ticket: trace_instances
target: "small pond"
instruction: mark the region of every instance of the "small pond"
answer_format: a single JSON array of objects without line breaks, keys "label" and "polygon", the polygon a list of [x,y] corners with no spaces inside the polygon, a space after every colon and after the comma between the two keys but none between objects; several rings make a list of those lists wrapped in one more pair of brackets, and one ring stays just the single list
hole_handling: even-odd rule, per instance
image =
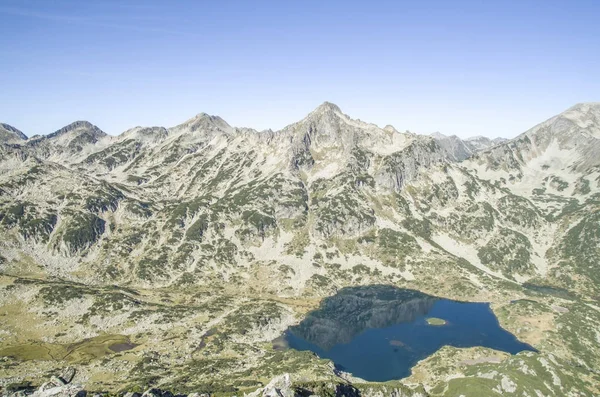
[{"label": "small pond", "polygon": [[121,352],[133,349],[140,345],[128,342],[126,343],[119,343],[113,344],[109,346],[109,349],[114,352]]},{"label": "small pond", "polygon": [[385,381],[409,376],[411,367],[445,345],[460,347],[482,346],[514,354],[525,350],[536,351],[532,347],[517,340],[515,336],[500,327],[497,319],[487,303],[467,303],[437,298],[417,291],[380,285],[374,286],[344,288],[335,295],[323,300],[319,309],[311,313],[298,325],[288,329],[282,337],[274,341],[274,347],[313,351],[321,357],[331,359],[339,369],[369,381]]}]

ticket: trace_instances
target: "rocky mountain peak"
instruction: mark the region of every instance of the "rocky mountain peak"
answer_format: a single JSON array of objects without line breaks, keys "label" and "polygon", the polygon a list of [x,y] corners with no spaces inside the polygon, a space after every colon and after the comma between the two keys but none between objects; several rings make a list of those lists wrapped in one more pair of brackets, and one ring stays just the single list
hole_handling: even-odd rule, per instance
[{"label": "rocky mountain peak", "polygon": [[435,140],[446,154],[447,157],[455,161],[461,161],[471,156],[473,151],[471,150],[465,142],[455,135],[448,136],[440,133],[441,132],[435,132],[431,134],[430,133],[430,137]]},{"label": "rocky mountain peak", "polygon": [[430,135],[443,149],[447,154],[448,158],[452,159],[456,161],[461,161],[466,159],[478,152],[484,150],[508,140],[503,138],[498,138],[492,139],[482,136],[478,136],[462,139],[455,135],[448,136],[440,133],[441,132],[435,132]]},{"label": "rocky mountain peak", "polygon": [[385,131],[393,133],[399,133],[399,131],[393,126],[388,124],[382,129]]},{"label": "rocky mountain peak", "polygon": [[582,102],[574,105],[565,111],[564,113],[569,112],[579,112],[583,113],[592,112],[600,112],[600,102]]},{"label": "rocky mountain peak", "polygon": [[191,132],[199,131],[200,130],[205,131],[209,131],[220,130],[226,132],[232,132],[232,127],[224,120],[218,116],[212,115],[202,112],[184,122],[171,129],[178,130],[187,130]]},{"label": "rocky mountain peak", "polygon": [[4,123],[0,123],[0,143],[13,143],[21,141],[28,139],[26,135],[16,128],[8,124]]},{"label": "rocky mountain peak", "polygon": [[342,113],[341,109],[337,105],[327,101],[325,101],[315,109],[312,113],[320,113],[331,112]]},{"label": "rocky mountain peak", "polygon": [[600,129],[598,126],[600,119],[600,102],[592,102],[588,103],[580,103],[573,106],[557,116],[554,122],[555,128],[553,128],[554,132],[561,133],[561,129],[570,129],[569,123],[582,133],[582,132],[595,138],[600,140]]},{"label": "rocky mountain peak", "polygon": [[70,132],[87,133],[98,138],[108,135],[106,133],[96,126],[89,122],[84,120],[80,120],[72,123],[46,136],[46,138],[53,138],[61,136],[70,133]]},{"label": "rocky mountain peak", "polygon": [[79,161],[84,156],[98,150],[103,147],[104,143],[108,144],[111,139],[106,133],[88,121],[80,120],[72,123],[48,135],[37,135],[32,137],[26,141],[27,150],[35,152],[36,156],[54,161],[67,162]]},{"label": "rocky mountain peak", "polygon": [[486,137],[481,135],[476,135],[478,136],[473,136],[465,139],[465,141],[480,141],[486,140],[490,139]]},{"label": "rocky mountain peak", "polygon": [[491,139],[487,137],[483,136],[473,136],[475,137],[470,137],[464,140],[465,144],[473,151],[477,151],[486,149],[492,146],[499,144],[508,140],[509,139],[497,137],[497,138]]},{"label": "rocky mountain peak", "polygon": [[512,140],[510,141],[517,141],[525,139],[529,139],[536,143],[536,147],[545,149],[549,145],[556,141],[562,149],[578,147],[587,151],[590,146],[600,146],[600,103],[579,103],[569,108],[563,112],[535,126]]},{"label": "rocky mountain peak", "polygon": [[340,122],[348,121],[351,119],[344,114],[338,106],[332,103],[328,102],[324,102],[311,112],[302,120],[296,124],[302,124],[307,122],[310,124],[319,124],[324,126],[326,125],[331,127],[336,126],[340,124]]},{"label": "rocky mountain peak", "polygon": [[166,128],[157,126],[153,127],[143,127],[139,126],[126,131],[119,136],[119,138],[124,139],[132,139],[145,140],[158,141],[163,139],[169,134]]},{"label": "rocky mountain peak", "polygon": [[438,131],[432,133],[429,135],[435,139],[456,138],[457,138],[456,135],[449,136],[441,133]]},{"label": "rocky mountain peak", "polygon": [[398,150],[406,145],[406,137],[401,134],[389,134],[397,130],[390,126],[385,130],[374,124],[355,119],[343,113],[338,106],[330,102],[324,102],[299,122],[289,125],[281,131],[284,135],[291,134],[296,144],[296,149],[301,148],[307,151],[309,147],[317,151],[326,151],[331,155],[334,151],[339,150],[342,157],[347,157],[352,150],[357,147],[369,148],[374,151],[387,153]]}]

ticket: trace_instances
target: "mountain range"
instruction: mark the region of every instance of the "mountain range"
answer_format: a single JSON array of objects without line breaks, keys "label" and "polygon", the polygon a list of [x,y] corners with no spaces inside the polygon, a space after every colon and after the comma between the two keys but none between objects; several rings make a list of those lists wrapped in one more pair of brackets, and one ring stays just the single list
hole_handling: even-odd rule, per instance
[{"label": "mountain range", "polygon": [[[113,137],[87,121],[77,121],[53,133],[29,138],[12,126],[0,124],[0,269],[3,278],[0,305],[10,320],[1,342],[3,347],[42,341],[63,346],[107,334],[124,335],[142,346],[113,366],[137,381],[154,372],[175,385],[181,373],[191,374],[199,361],[216,370],[203,375],[212,382],[274,375],[265,362],[282,353],[282,363],[294,362],[294,371],[313,372],[298,362],[310,362],[320,371],[332,371],[304,356],[269,351],[263,344],[297,321],[322,298],[350,285],[393,284],[452,299],[490,302],[502,325],[541,352],[503,359],[502,363],[477,362],[477,372],[459,368],[461,353],[438,352],[419,366],[403,385],[423,387],[424,392],[441,395],[454,388],[469,393],[481,379],[499,384],[500,391],[534,395],[589,395],[599,392],[600,314],[600,103],[580,103],[510,140],[414,134],[353,119],[326,101],[303,119],[275,132],[232,127],[222,118],[202,113],[174,127],[136,127]],[[3,374],[21,379],[32,373],[32,363],[20,357]],[[549,372],[548,380],[538,383],[522,380],[523,366]],[[86,372],[99,386],[115,388],[101,373],[93,359]],[[170,353],[166,337],[190,343]],[[437,371],[431,368],[435,358],[444,360]],[[244,363],[235,365],[227,361],[231,356]],[[472,354],[491,354],[483,350],[469,350]]]}]

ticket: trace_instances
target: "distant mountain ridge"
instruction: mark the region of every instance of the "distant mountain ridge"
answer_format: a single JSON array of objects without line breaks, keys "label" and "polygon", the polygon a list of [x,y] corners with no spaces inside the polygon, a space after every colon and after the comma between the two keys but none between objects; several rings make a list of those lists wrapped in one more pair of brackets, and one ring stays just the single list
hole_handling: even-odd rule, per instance
[{"label": "distant mountain ridge", "polygon": [[[215,128],[232,132],[235,130],[259,133],[259,132],[251,128],[242,127],[238,128],[231,127],[228,123],[218,116],[212,116],[205,113],[199,113],[194,117],[176,126],[168,128],[162,127],[137,127],[130,129],[114,137],[121,138],[133,132],[131,131],[145,131],[146,133],[158,129],[173,131],[187,129],[191,131],[203,130]],[[73,131],[81,131],[86,130],[97,140],[107,136],[110,136],[88,121],[80,120],[72,123],[52,133],[45,135],[36,135],[30,139],[38,140],[44,138],[49,139],[56,138]],[[447,139],[458,140],[462,141],[471,151],[481,150],[495,144],[505,141],[507,139],[501,138],[497,138],[493,139],[482,136],[475,137],[462,140],[455,136],[447,136],[439,133],[435,133],[430,135],[439,140]],[[340,108],[336,105],[329,102],[325,102],[312,113],[323,112],[327,110],[342,114]],[[15,128],[8,125],[0,123],[1,126],[5,126],[10,129],[19,133],[19,136],[23,141],[28,139],[25,135]],[[392,125],[387,125],[382,129],[389,132],[398,132]],[[261,133],[274,133],[270,129]],[[377,127],[373,123],[371,126]]]},{"label": "distant mountain ridge", "polygon": [[505,138],[496,138],[492,139],[481,136],[464,139],[461,139],[455,135],[449,136],[444,135],[438,132],[431,134],[431,135],[445,150],[449,158],[456,161],[461,161],[467,159],[477,152],[509,140]]},{"label": "distant mountain ridge", "polygon": [[[300,121],[277,131],[262,131],[232,127],[221,118],[202,113],[174,127],[133,128],[118,136],[110,136],[89,122],[77,121],[49,135],[24,141],[3,150],[25,160],[19,167],[37,167],[39,175],[17,190],[5,189],[5,196],[33,203],[56,196],[78,196],[84,201],[69,201],[67,206],[77,219],[86,219],[82,227],[91,228],[85,240],[65,241],[63,234],[70,234],[69,218],[38,202],[36,212],[47,211],[47,216],[58,220],[35,230],[40,249],[76,258],[89,251],[104,257],[103,241],[121,230],[106,211],[132,216],[128,208],[150,203],[142,212],[166,226],[180,202],[197,209],[184,211],[176,223],[181,231],[155,229],[160,241],[181,241],[190,250],[180,266],[189,267],[214,256],[210,249],[204,257],[190,233],[203,222],[198,242],[217,239],[235,249],[234,261],[242,260],[241,254],[272,239],[274,244],[284,233],[306,233],[308,247],[322,239],[353,238],[389,230],[411,239],[421,237],[405,227],[410,219],[428,223],[432,232],[446,229],[448,220],[440,218],[446,207],[460,205],[462,196],[477,205],[491,201],[480,194],[506,195],[486,217],[502,218],[505,211],[515,211],[517,200],[534,200],[522,206],[534,219],[527,227],[545,224],[544,212],[556,213],[579,192],[595,191],[594,173],[599,163],[598,104],[580,104],[511,140],[480,138],[462,139],[435,134],[431,137],[401,132],[352,119],[333,104],[325,102]],[[529,259],[519,268],[497,264],[508,275],[515,271],[531,276],[548,268],[540,263],[545,252],[533,250],[550,242],[533,243],[540,228],[523,229],[524,225],[506,225],[490,235],[486,230],[486,240],[496,233],[534,233],[525,244]],[[144,275],[144,279],[164,282],[182,272],[147,273],[141,270],[143,258],[130,257],[119,273]],[[52,188],[29,189],[52,175],[53,181],[63,180],[56,172],[72,175]],[[83,193],[70,183],[79,179],[83,185],[96,186]],[[554,189],[544,205],[535,203],[548,188]],[[180,254],[174,251],[162,253],[169,264]],[[397,195],[399,202],[384,210],[390,195]],[[480,256],[474,259],[480,268],[492,274]],[[362,252],[373,260],[384,260],[379,254]],[[314,248],[306,248],[299,265]],[[509,200],[512,207],[502,208],[502,200]],[[415,244],[415,249],[423,250],[423,243]],[[428,243],[444,246],[439,240]],[[140,226],[148,221],[141,217]],[[106,232],[110,224],[114,231]],[[37,194],[47,191],[43,198]]]}]

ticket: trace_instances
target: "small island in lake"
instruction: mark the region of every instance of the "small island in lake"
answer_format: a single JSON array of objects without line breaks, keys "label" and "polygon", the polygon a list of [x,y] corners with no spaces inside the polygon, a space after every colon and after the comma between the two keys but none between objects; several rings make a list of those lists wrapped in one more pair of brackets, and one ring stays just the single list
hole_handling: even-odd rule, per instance
[{"label": "small island in lake", "polygon": [[442,326],[447,324],[448,323],[444,320],[439,318],[433,317],[428,317],[430,318],[426,318],[428,325],[437,326]]}]

